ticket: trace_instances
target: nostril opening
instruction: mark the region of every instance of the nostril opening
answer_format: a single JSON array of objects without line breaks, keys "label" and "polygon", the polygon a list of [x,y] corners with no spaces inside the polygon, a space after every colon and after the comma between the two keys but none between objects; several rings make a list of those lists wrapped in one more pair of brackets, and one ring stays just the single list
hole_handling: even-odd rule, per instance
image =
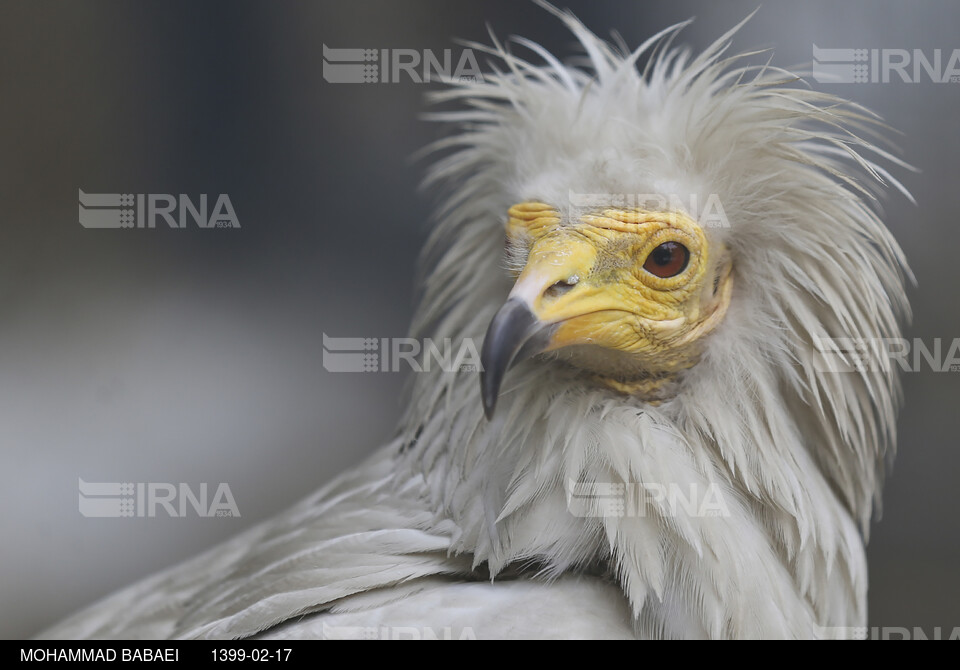
[{"label": "nostril opening", "polygon": [[544,293],[544,297],[551,298],[559,297],[567,292],[575,286],[579,281],[579,276],[573,276],[565,280],[558,281],[547,289]]}]

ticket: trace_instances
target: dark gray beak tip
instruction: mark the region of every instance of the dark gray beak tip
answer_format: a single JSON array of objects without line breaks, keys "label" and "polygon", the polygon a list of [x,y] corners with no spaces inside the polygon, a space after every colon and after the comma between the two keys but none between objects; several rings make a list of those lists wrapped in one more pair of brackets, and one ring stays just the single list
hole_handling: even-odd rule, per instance
[{"label": "dark gray beak tip", "polygon": [[492,385],[488,385],[485,380],[485,375],[482,371],[481,374],[482,402],[485,416],[487,420],[492,420],[495,410],[498,397],[498,388],[494,389]]},{"label": "dark gray beak tip", "polygon": [[499,310],[488,327],[481,352],[481,395],[485,415],[488,420],[492,419],[505,373],[517,358],[519,353],[524,357],[532,356],[544,349],[552,329],[545,327],[523,302],[511,298]]}]

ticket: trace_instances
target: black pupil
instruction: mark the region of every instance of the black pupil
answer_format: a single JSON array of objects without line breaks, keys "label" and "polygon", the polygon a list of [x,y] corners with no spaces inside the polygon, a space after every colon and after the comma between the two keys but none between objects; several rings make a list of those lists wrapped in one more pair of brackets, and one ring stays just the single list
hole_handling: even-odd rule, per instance
[{"label": "black pupil", "polygon": [[673,242],[667,242],[656,247],[651,254],[653,260],[656,265],[665,266],[674,262],[675,258],[680,252],[680,245]]}]

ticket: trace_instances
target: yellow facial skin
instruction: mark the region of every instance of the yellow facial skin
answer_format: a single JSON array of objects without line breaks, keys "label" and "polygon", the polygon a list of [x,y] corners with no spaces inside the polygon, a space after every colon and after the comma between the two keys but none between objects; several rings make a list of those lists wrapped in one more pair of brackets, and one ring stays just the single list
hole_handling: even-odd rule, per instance
[{"label": "yellow facial skin", "polygon": [[[663,212],[638,209],[608,209],[582,216],[577,220],[565,222],[556,208],[540,202],[525,202],[510,208],[506,232],[513,256],[526,259],[510,297],[522,300],[543,324],[557,324],[546,351],[572,347],[566,356],[575,364],[592,370],[612,385],[628,392],[631,381],[648,386],[651,379],[664,380],[696,363],[701,339],[721,321],[730,300],[732,282],[729,260],[723,247],[712,249],[699,225],[682,211]],[[651,252],[666,241],[682,244],[690,253],[686,267],[673,277],[660,278],[643,267]]]}]

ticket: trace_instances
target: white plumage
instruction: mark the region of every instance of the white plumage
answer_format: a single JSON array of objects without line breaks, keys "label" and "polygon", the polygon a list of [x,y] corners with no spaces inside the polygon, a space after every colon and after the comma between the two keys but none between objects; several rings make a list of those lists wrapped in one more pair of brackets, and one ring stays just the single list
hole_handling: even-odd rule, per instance
[{"label": "white plumage", "polygon": [[[483,82],[453,82],[436,100],[457,107],[433,116],[456,129],[432,149],[440,153],[428,180],[447,189],[425,257],[425,291],[413,326],[416,336],[479,340],[512,287],[504,255],[503,216],[514,202],[565,203],[573,193],[695,194],[701,203],[717,195],[730,226],[705,229],[708,240],[724,245],[732,259],[734,289],[724,321],[705,338],[699,362],[681,375],[676,393],[659,404],[609,390],[556,353],[522,361],[507,375],[497,415],[485,419],[475,373],[437,370],[416,374],[398,437],[367,461],[292,509],[200,557],[115,594],[43,634],[52,637],[335,637],[380,627],[411,627],[480,637],[817,637],[828,627],[865,625],[867,578],[863,538],[877,503],[886,461],[893,453],[899,388],[895,373],[882,367],[837,374],[817,364],[814,344],[825,338],[895,338],[909,310],[902,283],[909,272],[899,248],[878,217],[874,199],[888,184],[903,189],[875,160],[898,162],[874,144],[882,127],[868,111],[808,88],[786,71],[724,55],[734,28],[696,58],[669,45],[682,26],[669,27],[630,54],[616,51],[567,14],[560,15],[587,52],[578,65],[564,65],[537,44],[516,40],[533,55],[525,61],[496,42],[485,49],[499,63]],[[567,503],[571,484],[661,482],[720,490],[729,515],[679,514],[655,504],[642,515],[573,515]],[[635,62],[654,50],[643,72]]]}]

